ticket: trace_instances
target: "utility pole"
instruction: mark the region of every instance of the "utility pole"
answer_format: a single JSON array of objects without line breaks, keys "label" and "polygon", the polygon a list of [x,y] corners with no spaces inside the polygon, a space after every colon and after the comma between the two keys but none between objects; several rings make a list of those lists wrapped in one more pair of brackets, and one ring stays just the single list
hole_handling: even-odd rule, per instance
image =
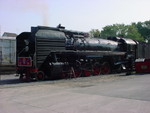
[{"label": "utility pole", "polygon": [[1,35],[1,24],[0,26],[0,37]]},{"label": "utility pole", "polygon": [[[1,83],[1,69],[0,71],[0,85]],[[1,24],[0,26],[0,38],[1,36]],[[0,55],[1,55],[1,54],[0,53]],[[1,59],[0,58],[0,60],[1,60]]]}]

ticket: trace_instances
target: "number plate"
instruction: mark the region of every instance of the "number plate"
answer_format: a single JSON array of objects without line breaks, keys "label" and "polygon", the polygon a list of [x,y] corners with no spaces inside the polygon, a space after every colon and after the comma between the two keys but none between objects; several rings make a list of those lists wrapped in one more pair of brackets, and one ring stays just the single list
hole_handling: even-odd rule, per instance
[{"label": "number plate", "polygon": [[32,66],[32,61],[31,57],[19,57],[18,60],[18,66],[24,66],[27,67],[25,66],[29,67]]}]

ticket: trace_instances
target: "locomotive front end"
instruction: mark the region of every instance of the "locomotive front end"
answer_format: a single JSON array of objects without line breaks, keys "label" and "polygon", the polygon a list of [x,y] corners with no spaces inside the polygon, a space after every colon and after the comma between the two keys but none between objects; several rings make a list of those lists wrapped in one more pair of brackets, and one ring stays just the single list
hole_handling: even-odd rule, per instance
[{"label": "locomotive front end", "polygon": [[16,46],[17,44],[16,48],[17,52],[16,53],[16,59],[17,71],[16,69],[17,74],[19,74],[21,80],[30,80],[31,76],[33,79],[36,72],[37,74],[37,69],[33,61],[34,60],[35,50],[35,43],[32,37],[32,34],[29,32],[24,32],[22,33],[16,37]]},{"label": "locomotive front end", "polygon": [[66,38],[64,33],[60,31],[60,29],[59,28],[55,28],[40,26],[36,27],[31,27],[31,32],[24,32],[17,36],[16,41],[17,49],[16,47],[17,53],[16,51],[17,70],[17,74],[19,74],[21,80],[25,81],[36,80],[43,80],[46,78],[50,78],[51,74],[52,76],[53,68],[51,67],[57,67],[56,63],[60,65],[58,66],[59,68],[62,64],[61,60],[60,63],[56,62],[56,55],[52,53],[54,53],[59,50],[65,50],[65,44]]}]

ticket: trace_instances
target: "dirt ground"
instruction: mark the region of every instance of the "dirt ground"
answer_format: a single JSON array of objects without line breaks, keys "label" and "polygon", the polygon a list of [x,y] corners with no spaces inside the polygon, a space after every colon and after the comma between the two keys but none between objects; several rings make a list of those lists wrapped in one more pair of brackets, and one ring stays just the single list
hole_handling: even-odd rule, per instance
[{"label": "dirt ground", "polygon": [[14,74],[10,74],[0,75],[0,104],[0,113],[149,113],[150,109],[150,96],[149,98],[150,92],[150,74],[141,75],[133,74],[135,75],[126,76],[124,72],[120,74],[114,74],[97,76],[85,77],[75,78],[71,79],[51,80],[40,81],[26,82],[20,82],[19,77]]},{"label": "dirt ground", "polygon": [[13,87],[17,86],[21,87],[29,85],[38,85],[36,84],[41,85],[48,84],[56,86],[67,87],[84,87],[93,86],[97,84],[98,83],[103,82],[105,83],[114,81],[127,79],[132,78],[136,77],[135,76],[135,75],[126,76],[126,74],[124,73],[119,73],[121,74],[117,74],[101,75],[97,76],[83,77],[67,79],[55,80],[49,80],[39,81],[25,82],[19,81],[19,77],[14,74],[4,74],[0,75],[0,81],[1,79],[0,84],[1,84],[0,88],[9,87]]}]

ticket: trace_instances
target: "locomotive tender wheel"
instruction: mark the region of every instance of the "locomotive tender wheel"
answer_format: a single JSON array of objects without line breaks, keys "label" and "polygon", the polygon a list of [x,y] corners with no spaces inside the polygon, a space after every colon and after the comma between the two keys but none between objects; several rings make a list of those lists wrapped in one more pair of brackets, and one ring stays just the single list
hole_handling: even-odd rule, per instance
[{"label": "locomotive tender wheel", "polygon": [[111,70],[110,67],[109,63],[108,62],[104,62],[102,65],[101,70],[103,75],[104,74],[109,74]]},{"label": "locomotive tender wheel", "polygon": [[40,70],[37,74],[37,80],[44,80],[45,78],[45,76],[43,72],[41,71]]}]

